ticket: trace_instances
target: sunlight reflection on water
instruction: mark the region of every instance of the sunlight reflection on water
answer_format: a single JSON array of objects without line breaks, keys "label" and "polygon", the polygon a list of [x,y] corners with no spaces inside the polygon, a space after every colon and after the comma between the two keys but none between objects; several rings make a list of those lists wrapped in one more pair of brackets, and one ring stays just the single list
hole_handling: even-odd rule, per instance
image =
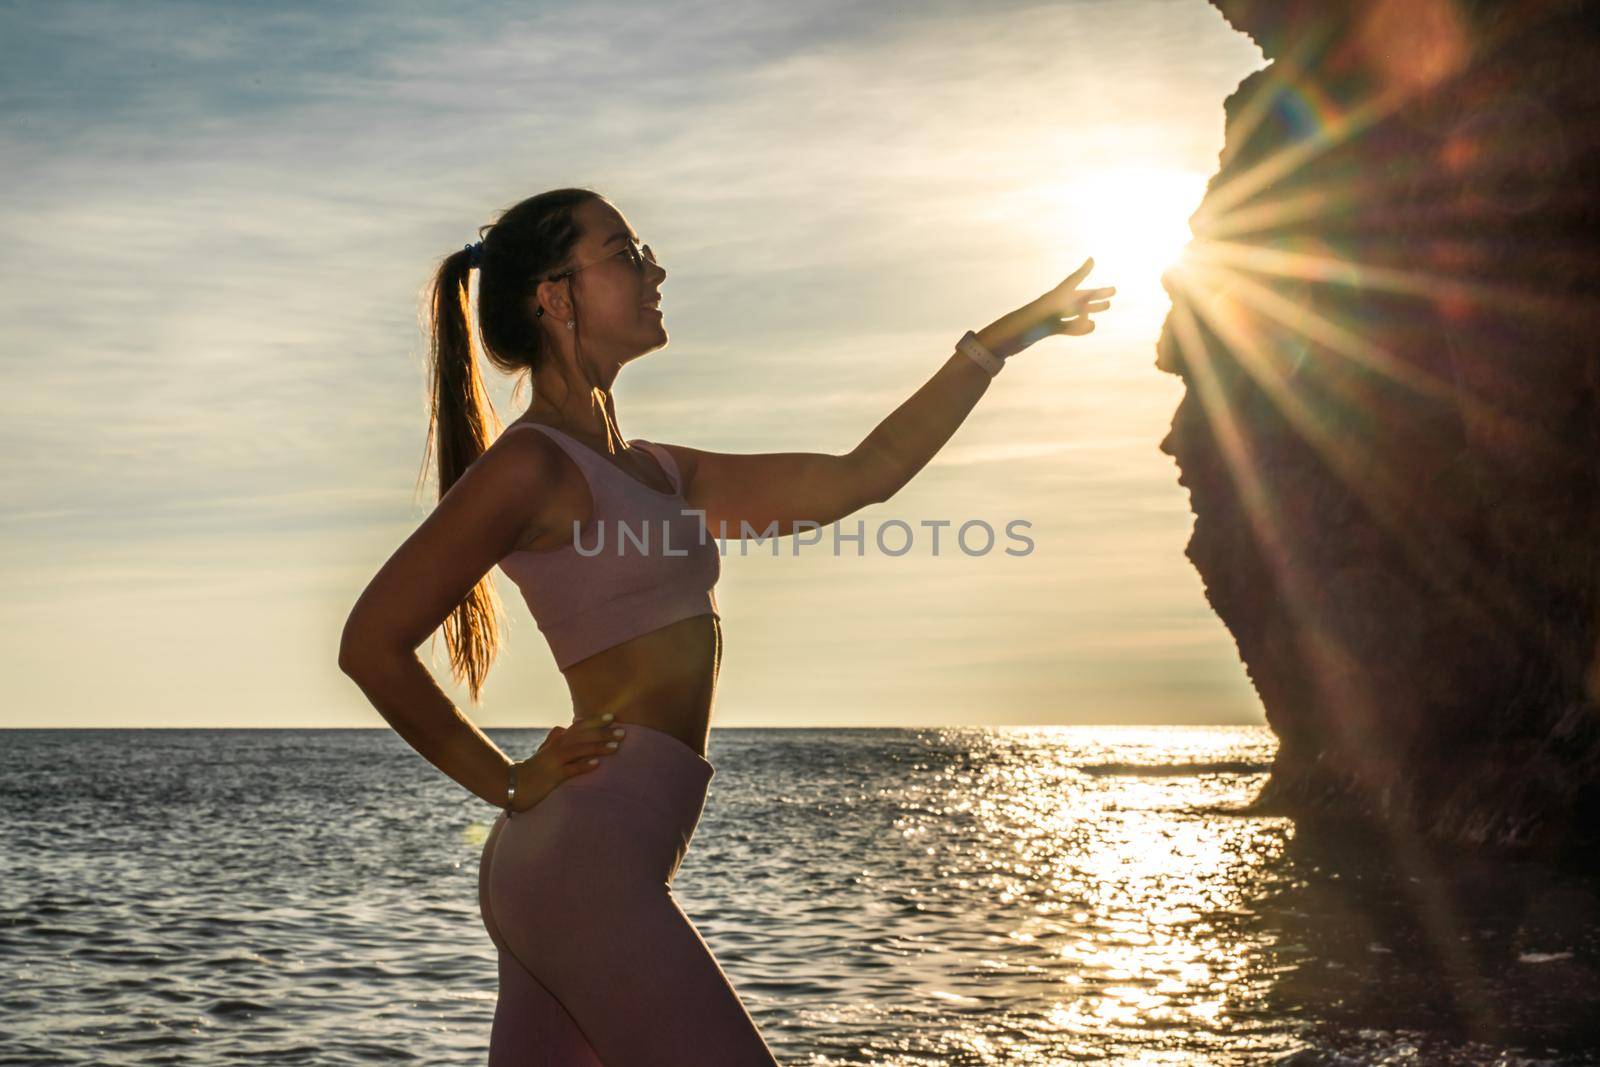
[{"label": "sunlight reflection on water", "polygon": [[944,989],[982,1001],[1015,1000],[1015,1033],[1006,1043],[1007,1061],[1060,1054],[1063,1046],[1106,1053],[1119,1044],[1151,1050],[1153,1036],[1169,1030],[1211,1031],[1229,1022],[1223,997],[1231,990],[1237,997],[1243,964],[1238,947],[1222,944],[1204,918],[1220,909],[1239,907],[1257,868],[1282,851],[1286,820],[1195,814],[1202,809],[1245,803],[1259,783],[1260,775],[1148,777],[1088,776],[1078,769],[1087,762],[1202,763],[1223,758],[1269,760],[1273,745],[1257,732],[1129,728],[1088,732],[1043,729],[940,736],[940,747],[967,747],[973,770],[949,770],[905,782],[897,828],[906,841],[923,841],[934,864],[929,882],[909,888],[926,914],[941,915],[940,901],[962,898],[971,904],[959,931],[936,927],[925,938],[948,948],[952,938],[982,940],[975,967],[937,974]]}]

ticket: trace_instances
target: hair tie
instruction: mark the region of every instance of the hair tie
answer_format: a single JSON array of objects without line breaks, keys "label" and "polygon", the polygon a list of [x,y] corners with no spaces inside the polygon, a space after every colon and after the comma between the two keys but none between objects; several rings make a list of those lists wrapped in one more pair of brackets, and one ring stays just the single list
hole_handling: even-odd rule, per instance
[{"label": "hair tie", "polygon": [[468,270],[481,266],[483,251],[483,243],[480,239],[478,242],[466,245],[464,249],[468,254],[469,258],[468,266]]}]

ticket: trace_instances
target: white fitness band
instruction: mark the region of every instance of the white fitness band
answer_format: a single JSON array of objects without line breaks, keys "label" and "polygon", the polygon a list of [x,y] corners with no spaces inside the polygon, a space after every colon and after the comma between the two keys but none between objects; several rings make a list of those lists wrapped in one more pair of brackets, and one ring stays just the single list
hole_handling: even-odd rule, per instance
[{"label": "white fitness band", "polygon": [[977,338],[975,332],[969,330],[956,344],[957,350],[965,354],[980,366],[992,377],[998,374],[1004,366],[1004,361],[988,350]]}]

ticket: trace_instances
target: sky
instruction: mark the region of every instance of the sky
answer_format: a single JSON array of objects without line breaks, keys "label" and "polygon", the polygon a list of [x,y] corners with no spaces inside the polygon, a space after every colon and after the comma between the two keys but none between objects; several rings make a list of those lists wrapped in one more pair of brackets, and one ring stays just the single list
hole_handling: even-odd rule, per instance
[{"label": "sky", "polygon": [[[887,5],[784,0],[421,4],[86,3],[58,0],[0,10],[0,361],[0,439],[13,461],[0,470],[0,664],[7,680],[0,727],[382,727],[382,719],[335,663],[345,616],[372,575],[430,511],[437,486],[416,487],[426,434],[426,341],[417,324],[422,290],[438,263],[508,205],[544,189],[577,185],[604,192],[661,259],[668,345],[625,368],[614,389],[623,435],[726,451],[848,451],[939,369],[959,339],[1050,289],[1092,254],[1088,285],[1119,288],[1093,336],[1048,338],[1012,360],[943,450],[895,498],[859,512],[867,549],[727,542],[718,591],[726,645],[713,723],[734,726],[1262,722],[1260,703],[1183,550],[1193,521],[1172,460],[1158,451],[1183,385],[1152,365],[1165,303],[1158,275],[1181,245],[1222,145],[1223,98],[1265,59],[1202,0]],[[508,624],[481,706],[451,679],[442,633],[418,652],[461,709],[482,726],[549,726],[571,717],[564,681],[512,582],[494,571]],[[988,522],[997,547],[971,555],[929,541],[931,520]],[[492,396],[503,423],[518,417],[530,397],[495,375]],[[1012,521],[1026,521],[1027,555],[1006,555]]]}]

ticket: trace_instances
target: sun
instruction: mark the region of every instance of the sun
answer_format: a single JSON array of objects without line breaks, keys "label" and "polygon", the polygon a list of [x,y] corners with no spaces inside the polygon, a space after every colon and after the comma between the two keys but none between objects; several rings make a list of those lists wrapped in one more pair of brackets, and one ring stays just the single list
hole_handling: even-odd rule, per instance
[{"label": "sun", "polygon": [[1123,336],[1158,333],[1170,301],[1160,283],[1162,272],[1175,262],[1191,236],[1188,221],[1204,195],[1207,177],[1199,172],[1158,168],[1108,168],[1091,170],[1061,185],[1058,201],[1062,215],[1058,229],[1077,257],[1070,269],[1091,255],[1096,265],[1084,283],[1085,288],[1113,285],[1118,289],[1111,309],[1101,317],[1096,332]]}]

